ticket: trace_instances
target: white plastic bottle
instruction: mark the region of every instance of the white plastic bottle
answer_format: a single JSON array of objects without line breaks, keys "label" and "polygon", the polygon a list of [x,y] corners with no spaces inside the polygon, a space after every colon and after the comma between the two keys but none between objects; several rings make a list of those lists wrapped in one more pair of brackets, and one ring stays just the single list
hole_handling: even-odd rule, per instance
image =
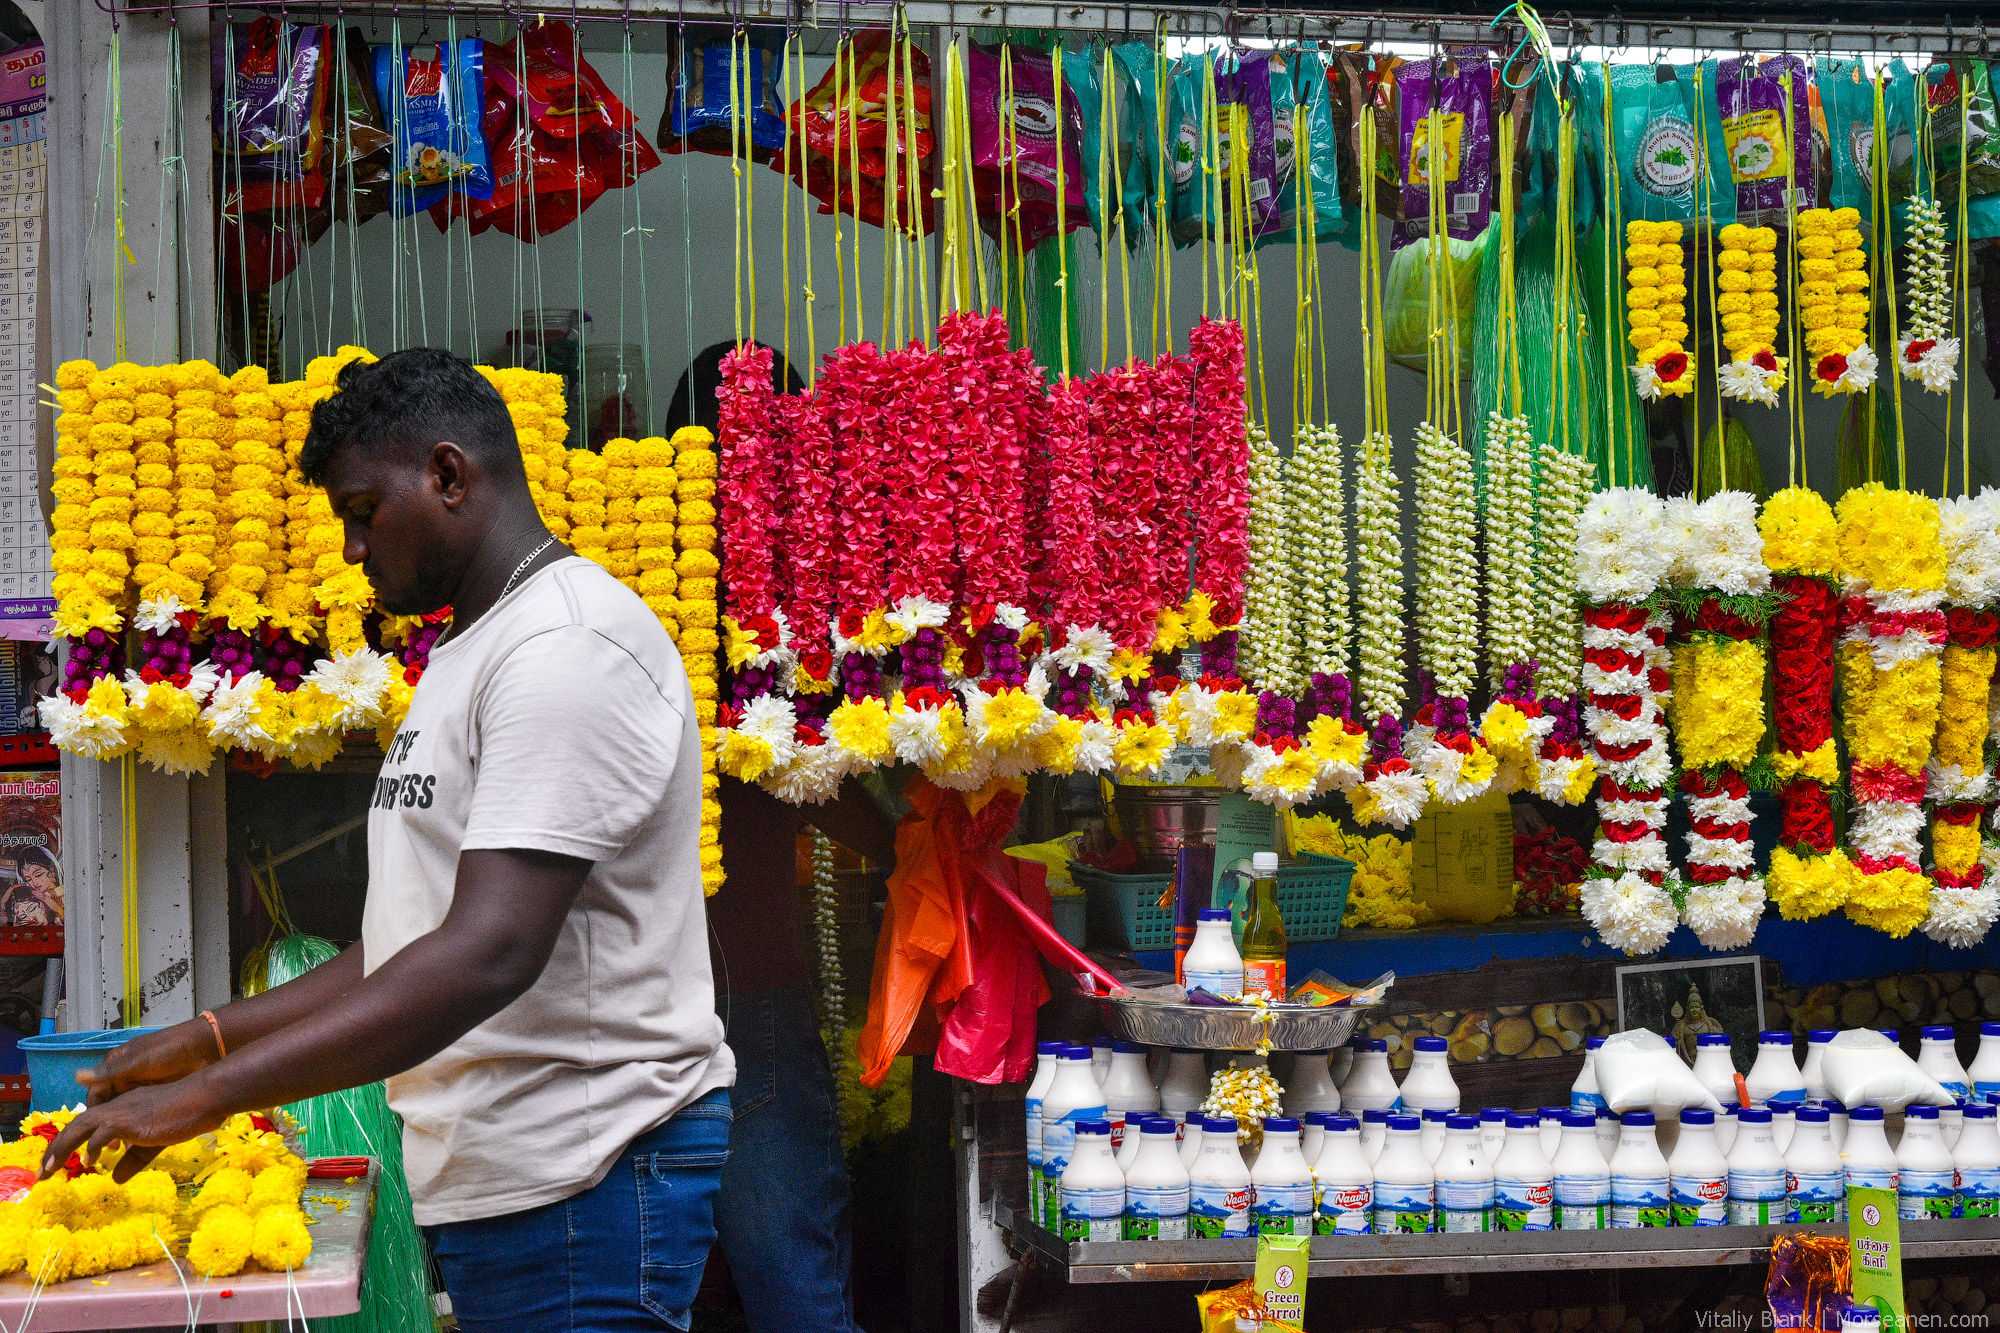
[{"label": "white plastic bottle", "polygon": [[1964,1098],[1956,1099],[1952,1106],[1938,1108],[1940,1133],[1948,1149],[1954,1148],[1961,1135],[1963,1126],[1963,1113],[1967,1103]]},{"label": "white plastic bottle", "polygon": [[1894,1192],[1898,1190],[1898,1166],[1896,1157],[1887,1140],[1882,1108],[1870,1106],[1856,1106],[1848,1110],[1849,1124],[1840,1152],[1848,1188],[1863,1187],[1881,1188]]},{"label": "white plastic bottle", "polygon": [[1234,940],[1228,909],[1209,908],[1199,911],[1195,937],[1181,963],[1185,988],[1190,991],[1200,987],[1218,996],[1241,995],[1244,982],[1243,962]]},{"label": "white plastic bottle", "polygon": [[1595,1070],[1595,1056],[1604,1043],[1603,1037],[1588,1037],[1585,1043],[1584,1064],[1572,1086],[1570,1109],[1577,1111],[1588,1111],[1594,1114],[1597,1109],[1606,1105],[1605,1099],[1600,1092]]},{"label": "white plastic bottle", "polygon": [[1029,1169],[1029,1214],[1040,1223],[1044,1216],[1043,1195],[1046,1187],[1043,1177],[1041,1108],[1043,1097],[1054,1078],[1057,1063],[1067,1044],[1059,1041],[1044,1041],[1037,1044],[1037,1065],[1025,1097],[1026,1123],[1026,1151]]},{"label": "white plastic bottle", "polygon": [[1438,1231],[1449,1233],[1489,1232],[1495,1229],[1495,1171],[1479,1144],[1479,1119],[1474,1116],[1451,1113],[1446,1121],[1446,1138],[1435,1164]]},{"label": "white plastic bottle", "polygon": [[1841,1311],[1840,1333],[1881,1333],[1882,1327],[1881,1311],[1871,1305],[1854,1305]]},{"label": "white plastic bottle", "polygon": [[1066,1047],[1042,1103],[1042,1149],[1045,1186],[1043,1224],[1050,1231],[1060,1233],[1063,1218],[1060,1183],[1074,1151],[1076,1124],[1086,1120],[1103,1121],[1106,1112],[1101,1087],[1092,1074],[1090,1047],[1074,1044]]},{"label": "white plastic bottle", "polygon": [[1898,1181],[1898,1215],[1902,1222],[1948,1219],[1955,1214],[1957,1189],[1956,1170],[1951,1150],[1944,1144],[1936,1106],[1913,1104],[1905,1108],[1905,1130],[1896,1150]]},{"label": "white plastic bottle", "polygon": [[1980,1043],[1974,1059],[1967,1071],[1972,1091],[1971,1101],[1984,1101],[2000,1094],[2000,1022],[1983,1022],[1980,1031]]},{"label": "white plastic bottle", "polygon": [[1672,1219],[1667,1162],[1658,1149],[1653,1113],[1634,1110],[1623,1115],[1617,1147],[1610,1160],[1612,1195],[1612,1228],[1621,1229],[1670,1226]]},{"label": "white plastic bottle", "polygon": [[1796,1129],[1795,1110],[1792,1104],[1780,1104],[1767,1107],[1772,1113],[1773,1139],[1781,1155],[1787,1150]]},{"label": "white plastic bottle", "polygon": [[1697,1035],[1697,1045],[1692,1070],[1697,1080],[1724,1106],[1738,1105],[1739,1098],[1735,1082],[1736,1070],[1733,1062],[1729,1035],[1720,1033],[1702,1033]]},{"label": "white plastic bottle", "polygon": [[1922,1027],[1917,1065],[1956,1098],[1969,1098],[1971,1093],[1970,1081],[1956,1054],[1954,1029],[1947,1024]]},{"label": "white plastic bottle", "polygon": [[1832,1138],[1829,1113],[1824,1106],[1807,1106],[1798,1110],[1796,1132],[1784,1155],[1787,1178],[1786,1223],[1835,1224],[1845,1222],[1845,1180],[1839,1154]]},{"label": "white plastic bottle", "polygon": [[1848,1112],[1844,1104],[1829,1097],[1820,1104],[1829,1114],[1829,1131],[1837,1153],[1842,1147],[1846,1137],[1848,1122]]},{"label": "white plastic bottle", "polygon": [[1365,1111],[1371,1109],[1394,1109],[1400,1105],[1400,1092],[1388,1063],[1386,1038],[1365,1039],[1365,1045],[1357,1047],[1346,1079],[1338,1089],[1343,1108],[1352,1111]]},{"label": "white plastic bottle", "polygon": [[1554,1175],[1549,1158],[1541,1149],[1540,1118],[1536,1113],[1517,1113],[1509,1115],[1504,1142],[1494,1162],[1495,1206],[1495,1229],[1510,1231],[1545,1231],[1554,1228]]},{"label": "white plastic bottle", "polygon": [[1425,1109],[1421,1113],[1420,1145],[1427,1159],[1435,1163],[1444,1143],[1446,1135],[1446,1120],[1453,1112],[1441,1109]]},{"label": "white plastic bottle", "polygon": [[1740,1114],[1741,1128],[1727,1158],[1729,1187],[1728,1220],[1731,1225],[1770,1225],[1784,1221],[1787,1204],[1787,1172],[1784,1160],[1776,1144],[1772,1126],[1772,1113],[1768,1107],[1747,1108]]},{"label": "white plastic bottle", "polygon": [[1330,1116],[1320,1155],[1314,1166],[1320,1194],[1314,1232],[1320,1235],[1345,1235],[1368,1234],[1373,1224],[1373,1169],[1360,1150],[1360,1123],[1351,1115],[1340,1113]]},{"label": "white plastic bottle", "polygon": [[1350,1037],[1347,1043],[1331,1052],[1329,1062],[1329,1072],[1337,1088],[1344,1085],[1353,1062],[1354,1054],[1367,1039],[1359,1035]]},{"label": "white plastic bottle", "polygon": [[1109,1122],[1094,1118],[1074,1122],[1074,1150],[1060,1178],[1061,1212],[1060,1236],[1066,1241],[1107,1241],[1120,1239],[1125,1202],[1123,1173],[1119,1169],[1111,1149]]},{"label": "white plastic bottle", "polygon": [[1112,1067],[1112,1060],[1116,1043],[1112,1037],[1107,1034],[1098,1034],[1091,1039],[1091,1057],[1092,1071],[1101,1086],[1107,1081]]},{"label": "white plastic bottle", "polygon": [[1826,1045],[1838,1034],[1836,1029],[1813,1029],[1808,1032],[1807,1054],[1801,1068],[1801,1075],[1809,1101],[1825,1101],[1829,1095],[1821,1070],[1821,1065]]},{"label": "white plastic bottle", "polygon": [[2000,1219],[2000,1119],[2000,1108],[1988,1105],[1967,1105],[1963,1130],[1953,1153],[1958,1178],[1959,1216],[1966,1218]]},{"label": "white plastic bottle", "polygon": [[1102,1084],[1108,1120],[1112,1125],[1114,1151],[1122,1147],[1126,1120],[1132,1113],[1156,1113],[1161,1107],[1160,1095],[1149,1076],[1145,1064],[1145,1048],[1137,1043],[1117,1040],[1112,1049],[1110,1072]]},{"label": "white plastic bottle", "polygon": [[1419,1117],[1407,1114],[1394,1114],[1387,1117],[1383,1149],[1373,1165],[1374,1232],[1381,1234],[1428,1233],[1434,1229],[1435,1191],[1435,1172],[1421,1150]]},{"label": "white plastic bottle", "polygon": [[1133,1112],[1126,1118],[1124,1135],[1114,1154],[1121,1171],[1129,1172],[1142,1144],[1142,1134],[1145,1126],[1160,1117],[1148,1112]]},{"label": "white plastic bottle", "polygon": [[1401,1109],[1419,1111],[1433,1109],[1456,1112],[1460,1104],[1460,1091],[1449,1069],[1445,1038],[1425,1035],[1415,1039],[1412,1060],[1400,1086]]},{"label": "white plastic bottle", "polygon": [[1189,1113],[1197,1109],[1207,1097],[1209,1081],[1205,1068],[1203,1052],[1186,1048],[1175,1048],[1171,1055],[1165,1077],[1158,1087],[1160,1112],[1184,1124]]},{"label": "white plastic bottle", "polygon": [[1314,1182],[1310,1166],[1301,1152],[1299,1121],[1288,1117],[1268,1117],[1263,1122],[1263,1144],[1250,1175],[1253,1188],[1253,1228],[1258,1235],[1311,1236],[1314,1225]]},{"label": "white plastic bottle", "polygon": [[1556,1230],[1597,1230],[1609,1227],[1610,1201],[1610,1168],[1596,1140],[1594,1114],[1580,1109],[1566,1115],[1561,1139],[1552,1161],[1553,1225]]},{"label": "white plastic bottle", "polygon": [[1232,1116],[1210,1117],[1205,1121],[1200,1151],[1190,1172],[1189,1234],[1193,1238],[1244,1238],[1250,1236],[1253,1189],[1249,1173],[1237,1145],[1237,1122]]},{"label": "white plastic bottle", "polygon": [[1138,1135],[1127,1135],[1140,1141],[1139,1151],[1126,1171],[1125,1191],[1126,1199],[1122,1236],[1125,1240],[1182,1240],[1187,1238],[1189,1198],[1189,1173],[1180,1160],[1175,1139],[1175,1123],[1163,1115],[1149,1119]]},{"label": "white plastic bottle", "polygon": [[1393,1111],[1371,1108],[1361,1112],[1359,1143],[1363,1156],[1372,1166],[1379,1156],[1386,1140],[1387,1122]]},{"label": "white plastic bottle", "polygon": [[1301,1051],[1296,1054],[1290,1080],[1285,1086],[1283,1101],[1285,1114],[1300,1119],[1311,1112],[1332,1112],[1342,1109],[1340,1094],[1331,1077],[1326,1051]]},{"label": "white plastic bottle", "polygon": [[1552,1158],[1560,1140],[1562,1128],[1562,1119],[1567,1113],[1567,1108],[1563,1107],[1544,1106],[1536,1108],[1539,1125],[1540,1142],[1544,1155]]},{"label": "white plastic bottle", "polygon": [[1740,1125],[1739,1116],[1741,1107],[1734,1103],[1725,1103],[1721,1113],[1715,1118],[1715,1132],[1718,1149],[1726,1155],[1736,1138]]},{"label": "white plastic bottle", "polygon": [[1806,1096],[1804,1081],[1794,1057],[1794,1040],[1790,1031],[1768,1030],[1760,1033],[1758,1055],[1745,1081],[1747,1092],[1753,1106],[1796,1104],[1803,1102]]},{"label": "white plastic bottle", "polygon": [[1199,1153],[1204,1137],[1205,1116],[1197,1110],[1190,1112],[1184,1117],[1178,1151],[1178,1156],[1184,1167],[1191,1170]]},{"label": "white plastic bottle", "polygon": [[1728,1221],[1729,1170],[1724,1153],[1715,1143],[1715,1114],[1704,1108],[1685,1108],[1681,1113],[1680,1135],[1668,1163],[1673,1226],[1719,1226]]},{"label": "white plastic bottle", "polygon": [[1300,1150],[1310,1169],[1314,1167],[1323,1148],[1326,1122],[1332,1112],[1312,1111],[1300,1116]]},{"label": "white plastic bottle", "polygon": [[1504,1108],[1488,1107],[1480,1112],[1481,1129],[1480,1133],[1482,1148],[1490,1161],[1496,1158],[1505,1139],[1507,1118],[1510,1112]]},{"label": "white plastic bottle", "polygon": [[1607,1107],[1597,1113],[1594,1131],[1601,1152],[1608,1162],[1615,1151],[1622,1132],[1622,1122],[1620,1116]]}]

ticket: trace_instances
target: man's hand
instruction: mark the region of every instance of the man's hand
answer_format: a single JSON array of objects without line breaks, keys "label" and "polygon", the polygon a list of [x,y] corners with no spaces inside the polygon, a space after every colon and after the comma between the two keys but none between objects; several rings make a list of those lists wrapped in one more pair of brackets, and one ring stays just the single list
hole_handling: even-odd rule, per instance
[{"label": "man's hand", "polygon": [[102,1064],[76,1073],[75,1080],[87,1090],[87,1105],[94,1107],[137,1088],[172,1083],[204,1069],[219,1059],[214,1033],[205,1020],[197,1019],[133,1039],[113,1049]]},{"label": "man's hand", "polygon": [[228,1118],[206,1098],[203,1079],[191,1078],[159,1087],[140,1087],[86,1110],[61,1130],[46,1152],[40,1169],[44,1179],[62,1168],[73,1152],[80,1152],[87,1166],[105,1149],[121,1142],[127,1149],[114,1170],[114,1180],[121,1184],[149,1164],[161,1148],[177,1144],[218,1127]]}]

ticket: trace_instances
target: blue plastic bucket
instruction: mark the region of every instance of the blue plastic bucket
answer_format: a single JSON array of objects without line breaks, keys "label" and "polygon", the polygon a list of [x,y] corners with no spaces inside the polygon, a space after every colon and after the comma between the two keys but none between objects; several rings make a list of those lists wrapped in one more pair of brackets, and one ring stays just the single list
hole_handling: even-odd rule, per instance
[{"label": "blue plastic bucket", "polygon": [[85,1088],[75,1081],[75,1073],[101,1064],[107,1052],[140,1035],[161,1030],[157,1028],[132,1028],[111,1030],[70,1032],[22,1038],[18,1047],[25,1055],[31,1087],[31,1111],[43,1112],[77,1104],[85,1098]]}]

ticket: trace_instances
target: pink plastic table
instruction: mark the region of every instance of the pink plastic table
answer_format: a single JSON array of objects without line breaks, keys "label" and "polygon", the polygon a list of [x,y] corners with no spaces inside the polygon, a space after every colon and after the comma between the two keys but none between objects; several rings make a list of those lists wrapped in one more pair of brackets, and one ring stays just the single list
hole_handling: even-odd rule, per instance
[{"label": "pink plastic table", "polygon": [[304,1204],[312,1223],[313,1251],[305,1266],[290,1275],[259,1270],[254,1262],[233,1277],[204,1280],[189,1274],[182,1259],[179,1274],[165,1261],[90,1278],[78,1278],[44,1288],[29,1313],[31,1285],[25,1273],[0,1279],[0,1326],[15,1333],[61,1333],[84,1330],[182,1328],[303,1317],[313,1319],[357,1312],[379,1164],[371,1161],[367,1175],[350,1180],[308,1180]]}]

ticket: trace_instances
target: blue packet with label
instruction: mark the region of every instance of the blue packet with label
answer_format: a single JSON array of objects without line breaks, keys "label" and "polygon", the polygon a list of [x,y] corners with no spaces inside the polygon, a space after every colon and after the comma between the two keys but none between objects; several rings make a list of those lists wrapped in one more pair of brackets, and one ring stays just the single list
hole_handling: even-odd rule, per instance
[{"label": "blue packet with label", "polygon": [[482,43],[477,37],[437,44],[426,58],[423,47],[378,46],[373,52],[373,77],[381,107],[394,135],[394,165],[391,186],[393,211],[398,217],[425,210],[456,192],[477,200],[490,200],[495,186],[482,125],[484,84]]}]

